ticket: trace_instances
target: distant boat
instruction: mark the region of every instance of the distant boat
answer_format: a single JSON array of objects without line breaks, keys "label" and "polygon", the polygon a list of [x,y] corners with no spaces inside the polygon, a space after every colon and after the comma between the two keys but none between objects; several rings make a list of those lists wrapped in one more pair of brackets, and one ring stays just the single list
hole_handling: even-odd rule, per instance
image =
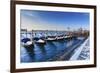
[{"label": "distant boat", "polygon": [[69,38],[70,38],[70,36],[66,36],[60,35],[62,36],[51,36],[46,39],[48,41],[52,41],[63,40]]},{"label": "distant boat", "polygon": [[34,45],[33,41],[29,38],[25,38],[21,40],[22,45],[26,48],[30,48],[34,47]]},{"label": "distant boat", "polygon": [[65,37],[64,35],[64,39],[68,39],[73,37],[74,36],[70,36],[66,35]]},{"label": "distant boat", "polygon": [[65,35],[58,35],[60,36],[56,36],[57,40],[64,40],[66,38]]},{"label": "distant boat", "polygon": [[46,40],[47,41],[56,41],[57,40],[56,36],[48,36]]},{"label": "distant boat", "polygon": [[64,37],[57,37],[57,40],[64,40]]}]

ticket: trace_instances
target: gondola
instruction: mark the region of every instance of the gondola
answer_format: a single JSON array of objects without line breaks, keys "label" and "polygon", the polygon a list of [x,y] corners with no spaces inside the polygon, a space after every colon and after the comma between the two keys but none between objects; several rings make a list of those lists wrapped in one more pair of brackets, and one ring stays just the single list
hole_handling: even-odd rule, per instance
[{"label": "gondola", "polygon": [[34,46],[34,45],[33,41],[29,38],[25,38],[21,40],[22,45],[26,48],[33,48]]},{"label": "gondola", "polygon": [[40,45],[45,45],[46,43],[46,41],[42,39],[40,39],[34,42],[37,44]]}]

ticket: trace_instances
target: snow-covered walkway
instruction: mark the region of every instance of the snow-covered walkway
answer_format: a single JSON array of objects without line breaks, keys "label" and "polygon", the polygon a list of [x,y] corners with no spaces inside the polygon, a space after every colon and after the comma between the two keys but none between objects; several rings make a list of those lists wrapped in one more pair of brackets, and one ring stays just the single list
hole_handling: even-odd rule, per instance
[{"label": "snow-covered walkway", "polygon": [[71,60],[84,60],[89,59],[90,55],[89,40],[89,39],[88,37],[82,45],[81,43],[81,46],[76,49],[74,54],[73,55],[70,59]]}]

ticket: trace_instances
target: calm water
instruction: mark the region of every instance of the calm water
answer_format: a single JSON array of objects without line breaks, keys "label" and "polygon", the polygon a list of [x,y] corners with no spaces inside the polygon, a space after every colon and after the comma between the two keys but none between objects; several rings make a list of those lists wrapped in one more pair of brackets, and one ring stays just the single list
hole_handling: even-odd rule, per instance
[{"label": "calm water", "polygon": [[44,62],[49,61],[54,61],[59,60],[59,58],[65,54],[66,54],[63,59],[64,60],[69,60],[70,56],[74,54],[73,53],[72,51],[75,49],[76,49],[77,46],[74,46],[83,42],[83,40],[77,39],[73,39],[71,40],[63,40],[51,42],[46,42],[46,45],[42,45],[34,44],[34,47],[30,48],[27,48],[21,47],[21,62],[42,62],[46,61]]}]

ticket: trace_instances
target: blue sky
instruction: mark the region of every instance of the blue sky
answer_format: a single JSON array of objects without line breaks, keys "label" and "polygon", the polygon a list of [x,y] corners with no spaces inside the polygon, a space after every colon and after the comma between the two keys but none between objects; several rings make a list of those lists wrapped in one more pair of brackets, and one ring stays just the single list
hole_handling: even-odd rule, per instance
[{"label": "blue sky", "polygon": [[84,13],[80,12],[82,13],[76,12],[65,12],[51,11],[43,11],[29,10],[21,10],[21,28],[24,29],[33,30],[31,29],[36,30],[67,30],[67,29],[69,26],[71,30],[77,29],[81,27],[85,29],[89,29],[89,18],[90,20],[89,15],[89,13]]}]

